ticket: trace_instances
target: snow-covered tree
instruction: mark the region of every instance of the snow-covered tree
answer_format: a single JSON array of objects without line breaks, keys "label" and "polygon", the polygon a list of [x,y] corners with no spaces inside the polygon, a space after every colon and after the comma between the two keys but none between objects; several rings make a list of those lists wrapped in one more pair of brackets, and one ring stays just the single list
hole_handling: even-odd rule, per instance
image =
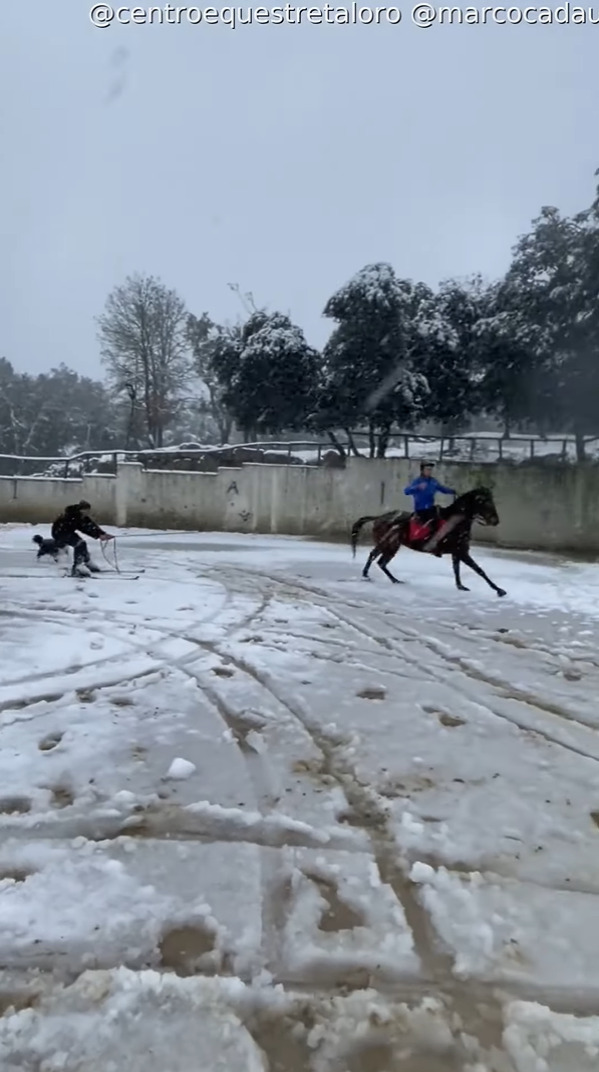
[{"label": "snow-covered tree", "polygon": [[319,354],[308,345],[302,330],[285,315],[260,310],[252,314],[241,330],[237,359],[234,367],[223,362],[220,373],[222,383],[227,376],[224,402],[249,441],[261,433],[275,434],[285,429],[298,429],[305,426],[307,416],[314,404],[314,394],[318,379],[320,362]]},{"label": "snow-covered tree", "polygon": [[393,424],[411,427],[420,417],[428,390],[426,378],[413,367],[410,350],[414,301],[412,285],[398,279],[391,265],[379,263],[365,267],[329,299],[324,311],[325,316],[336,321],[337,325],[324,349],[322,375],[318,404],[314,417],[314,424],[332,434],[336,428],[350,429],[366,422],[371,440],[371,454],[384,455]]},{"label": "snow-covered tree", "polygon": [[429,386],[429,393],[426,403],[426,417],[441,423],[444,430],[450,434],[458,432],[477,405],[476,382],[476,349],[473,332],[485,306],[486,287],[478,276],[464,282],[450,280],[443,282],[436,294],[420,285],[420,294],[413,320],[414,327],[411,349],[413,363],[426,378]]},{"label": "snow-covered tree", "polygon": [[539,327],[529,319],[521,292],[504,279],[488,287],[479,318],[473,326],[471,343],[477,375],[476,391],[479,409],[498,418],[503,425],[504,433],[508,437],[513,425],[538,427],[542,416],[543,406],[539,391],[543,361],[539,349]]},{"label": "snow-covered tree", "polygon": [[599,195],[590,208],[572,218],[562,217],[556,208],[546,206],[534,221],[531,232],[520,239],[515,250],[513,262],[506,278],[506,287],[512,296],[511,323],[517,339],[533,350],[534,389],[531,393],[532,415],[576,435],[578,459],[584,458],[584,435],[599,433],[599,413],[596,402],[599,392]]}]

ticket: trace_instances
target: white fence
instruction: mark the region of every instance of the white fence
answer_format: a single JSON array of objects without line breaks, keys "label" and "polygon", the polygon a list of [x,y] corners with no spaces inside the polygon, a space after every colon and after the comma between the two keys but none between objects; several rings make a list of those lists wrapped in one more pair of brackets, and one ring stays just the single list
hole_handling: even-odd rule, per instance
[{"label": "white fence", "polygon": [[[217,455],[223,451],[244,448],[281,453],[309,464],[320,465],[326,453],[335,449],[331,440],[313,440],[262,441],[245,444],[232,444],[222,447],[211,445],[184,448],[180,446],[140,451],[86,451],[72,456],[42,457],[0,454],[0,476],[53,476],[65,478],[81,476],[98,470],[115,474],[119,463],[139,460],[145,465],[158,456],[168,459],[198,459],[206,455]],[[438,461],[510,461],[516,463],[528,460],[545,458],[553,460],[576,462],[575,437],[565,435],[541,436],[515,435],[507,439],[494,433],[476,433],[453,437],[419,436],[407,433],[392,433],[385,457],[414,460],[427,459]],[[589,460],[599,459],[599,437],[586,437],[585,454]],[[364,433],[356,433],[353,442],[361,457],[369,457],[369,446]],[[348,456],[352,456],[351,446],[342,434],[339,439]]]}]

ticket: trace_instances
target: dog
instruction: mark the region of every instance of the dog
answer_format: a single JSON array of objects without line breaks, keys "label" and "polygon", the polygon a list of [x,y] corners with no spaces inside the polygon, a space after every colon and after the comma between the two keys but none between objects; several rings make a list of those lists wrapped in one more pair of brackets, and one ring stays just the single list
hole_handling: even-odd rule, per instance
[{"label": "dog", "polygon": [[62,552],[68,554],[68,549],[59,547],[54,539],[50,538],[44,538],[39,535],[35,535],[32,540],[38,547],[38,551],[36,557],[38,560],[46,556],[51,557],[56,564]]}]

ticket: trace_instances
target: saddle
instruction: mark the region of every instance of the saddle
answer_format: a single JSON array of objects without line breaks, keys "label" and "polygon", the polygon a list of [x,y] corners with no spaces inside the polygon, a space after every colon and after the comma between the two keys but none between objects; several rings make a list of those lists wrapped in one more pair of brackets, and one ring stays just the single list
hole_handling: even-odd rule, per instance
[{"label": "saddle", "polygon": [[432,538],[441,526],[442,522],[438,516],[427,521],[422,521],[416,516],[411,516],[409,524],[408,534],[410,542],[415,542],[426,541]]}]

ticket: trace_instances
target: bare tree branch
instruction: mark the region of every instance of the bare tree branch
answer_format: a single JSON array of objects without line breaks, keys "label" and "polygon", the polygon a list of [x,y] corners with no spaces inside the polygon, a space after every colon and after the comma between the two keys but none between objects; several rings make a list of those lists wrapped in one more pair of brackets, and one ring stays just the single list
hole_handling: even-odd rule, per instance
[{"label": "bare tree branch", "polygon": [[[152,276],[133,275],[109,294],[104,311],[97,321],[101,353],[113,390],[120,391],[126,390],[132,403],[131,414],[135,411],[142,417],[148,443],[155,447],[163,447],[165,432],[175,419],[191,374],[191,364],[187,334],[187,313],[183,301],[174,290],[170,290]],[[137,407],[131,397],[131,388],[136,393]],[[134,437],[134,429],[130,427],[130,435]]]}]

